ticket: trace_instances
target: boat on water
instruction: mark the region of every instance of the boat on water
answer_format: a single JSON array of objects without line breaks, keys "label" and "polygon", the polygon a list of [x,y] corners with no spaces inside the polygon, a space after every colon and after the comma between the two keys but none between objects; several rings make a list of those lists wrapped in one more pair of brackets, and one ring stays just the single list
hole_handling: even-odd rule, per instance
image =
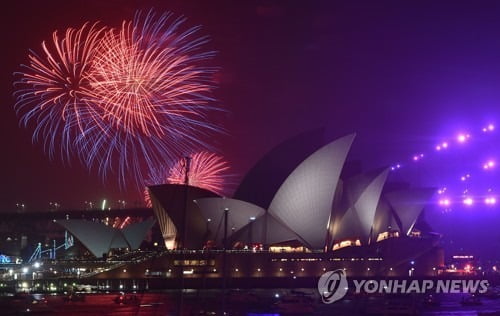
[{"label": "boat on water", "polygon": [[129,294],[121,294],[117,296],[112,300],[117,304],[130,305],[138,305],[140,304],[140,300],[138,296],[137,295]]}]

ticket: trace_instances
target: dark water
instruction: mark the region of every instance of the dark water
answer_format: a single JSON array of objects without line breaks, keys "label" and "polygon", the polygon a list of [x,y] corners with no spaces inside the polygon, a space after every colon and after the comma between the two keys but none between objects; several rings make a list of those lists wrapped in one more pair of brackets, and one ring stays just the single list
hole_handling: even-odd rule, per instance
[{"label": "dark water", "polygon": [[[182,298],[182,315],[222,315],[222,305],[227,315],[264,316],[288,315],[293,313],[283,313],[278,302],[285,297],[307,296],[310,300],[312,310],[303,309],[302,302],[297,303],[297,306],[288,306],[288,311],[293,311],[297,315],[422,315],[430,316],[475,315],[500,315],[500,298],[493,299],[483,297],[475,303],[479,305],[464,306],[462,300],[465,296],[461,294],[443,294],[436,297],[435,302],[431,306],[424,303],[425,297],[406,295],[397,296],[355,297],[347,297],[340,301],[332,304],[323,304],[313,290],[307,289],[302,292],[290,294],[289,290],[272,290],[232,291],[223,299],[220,291],[186,292]],[[178,292],[160,292],[156,293],[141,293],[127,294],[120,300],[120,293],[89,294],[69,300],[63,295],[34,295],[4,296],[0,297],[0,315],[125,315],[179,315],[178,311],[180,307],[181,298]]]}]

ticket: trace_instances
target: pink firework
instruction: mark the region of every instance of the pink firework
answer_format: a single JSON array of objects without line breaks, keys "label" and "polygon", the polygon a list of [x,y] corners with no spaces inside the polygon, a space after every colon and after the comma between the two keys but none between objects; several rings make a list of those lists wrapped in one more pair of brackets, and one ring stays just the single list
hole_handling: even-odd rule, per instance
[{"label": "pink firework", "polygon": [[157,14],[152,10],[145,14],[138,12],[132,21],[124,21],[119,29],[104,28],[87,24],[79,29],[68,29],[61,38],[56,31],[51,42],[42,44],[43,55],[29,54],[30,63],[17,74],[20,78],[16,83],[16,109],[24,126],[31,122],[35,127],[33,139],[43,141],[50,156],[58,149],[67,160],[76,155],[89,169],[96,168],[104,179],[109,172],[117,174],[120,185],[124,187],[134,182],[141,189],[144,185],[145,175],[152,173],[166,161],[171,161],[182,154],[206,146],[203,139],[207,134],[221,129],[209,123],[206,116],[213,110],[217,110],[210,95],[214,86],[213,75],[216,69],[205,65],[216,54],[203,48],[209,39],[197,34],[199,27],[183,28],[184,19],[174,19],[171,14]]},{"label": "pink firework", "polygon": [[101,119],[100,110],[94,107],[89,101],[95,98],[89,80],[90,69],[97,43],[105,31],[105,27],[100,27],[96,24],[91,25],[87,23],[78,29],[69,28],[61,37],[57,31],[53,33],[52,41],[42,43],[43,56],[41,56],[33,52],[29,54],[29,65],[22,65],[24,70],[15,74],[21,78],[14,85],[19,89],[15,92],[16,100],[16,110],[21,116],[21,122],[25,125],[31,123],[36,124],[33,139],[43,138],[47,151],[52,156],[59,144],[63,155],[69,156],[76,138],[85,133],[89,126],[99,126],[103,123]]},{"label": "pink firework", "polygon": [[181,19],[174,20],[172,24],[165,23],[172,17],[168,14],[157,17],[152,11],[143,17],[139,12],[133,21],[124,21],[120,29],[107,31],[99,47],[93,64],[91,85],[98,97],[95,101],[105,112],[106,117],[112,125],[133,135],[160,136],[173,141],[180,136],[194,133],[193,127],[207,126],[202,120],[205,111],[210,108],[207,104],[212,100],[209,95],[212,88],[211,78],[214,70],[201,65],[200,61],[213,57],[213,52],[201,52],[199,47],[207,42],[206,38],[197,38],[193,36],[199,28],[192,28],[180,32]]},{"label": "pink firework", "polygon": [[[187,184],[208,190],[223,196],[231,189],[233,175],[229,173],[230,165],[222,156],[213,153],[202,151],[204,152],[198,152],[189,156],[189,170],[187,174]],[[183,158],[178,161],[166,172],[157,172],[150,176],[149,185],[155,185],[167,183],[174,184],[185,184],[186,178],[186,163],[187,159]],[[144,191],[144,196],[145,202],[148,207],[152,206],[151,198],[147,187]]]},{"label": "pink firework", "polygon": [[[223,157],[213,153],[205,152],[199,152],[190,156],[189,169],[187,176],[188,184],[197,187],[209,190],[218,194],[223,195],[228,176],[229,164]],[[186,177],[186,159],[182,159],[169,169],[168,183],[179,184],[185,183]]]},{"label": "pink firework", "polygon": [[212,75],[215,69],[204,65],[215,53],[202,50],[207,38],[195,36],[199,27],[182,30],[183,19],[171,20],[171,14],[156,15],[153,10],[145,15],[137,13],[133,21],[125,21],[120,29],[107,31],[99,45],[92,65],[90,80],[93,91],[96,97],[93,101],[103,113],[103,119],[107,124],[105,133],[94,134],[86,139],[82,152],[88,154],[83,160],[90,167],[97,162],[103,175],[108,170],[116,170],[122,183],[128,182],[124,177],[134,177],[139,187],[144,187],[144,174],[153,174],[165,160],[170,161],[185,152],[190,152],[195,148],[206,147],[201,137],[220,129],[209,123],[205,115],[216,108],[211,105],[213,100],[209,96],[213,86]]}]

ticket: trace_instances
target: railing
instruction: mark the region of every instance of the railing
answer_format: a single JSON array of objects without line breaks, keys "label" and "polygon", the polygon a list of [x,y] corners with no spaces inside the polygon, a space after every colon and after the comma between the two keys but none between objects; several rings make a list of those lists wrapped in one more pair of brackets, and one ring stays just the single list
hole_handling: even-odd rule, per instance
[{"label": "railing", "polygon": [[[121,257],[122,260],[117,261],[115,260],[106,262],[112,264],[103,268],[99,269],[89,272],[80,274],[80,278],[88,278],[104,272],[116,269],[128,264],[135,264],[140,263],[149,259],[153,258],[156,254],[152,252],[146,252],[140,251],[142,252],[138,252],[130,253],[126,254]],[[123,256],[131,256],[133,257],[127,260],[123,260]]]}]

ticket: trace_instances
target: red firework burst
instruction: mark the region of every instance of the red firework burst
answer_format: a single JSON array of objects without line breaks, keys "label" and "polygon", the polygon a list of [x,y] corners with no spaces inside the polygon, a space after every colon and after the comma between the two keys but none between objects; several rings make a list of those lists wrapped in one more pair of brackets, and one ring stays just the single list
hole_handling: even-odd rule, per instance
[{"label": "red firework burst", "polygon": [[62,37],[55,31],[50,42],[42,42],[43,57],[33,52],[29,53],[29,65],[22,65],[23,71],[15,74],[21,78],[16,82],[16,109],[21,116],[21,122],[27,126],[30,121],[36,124],[33,139],[43,138],[48,152],[52,155],[57,145],[61,143],[61,151],[68,156],[75,138],[84,133],[89,125],[95,126],[102,124],[100,112],[87,101],[95,98],[94,94],[89,83],[89,74],[96,46],[105,29],[96,24],[90,25],[86,23],[80,29],[68,28]]},{"label": "red firework burst", "polygon": [[[187,180],[189,185],[209,190],[223,196],[228,192],[232,184],[230,180],[234,176],[228,172],[230,168],[229,162],[225,160],[222,156],[213,153],[202,151],[189,156],[189,170],[187,176]],[[185,184],[186,178],[186,157],[178,161],[166,172],[158,172],[151,176],[149,181],[150,185],[155,185],[167,183],[174,184]],[[152,206],[151,198],[147,187],[144,191],[144,196],[145,202],[148,207]]]},{"label": "red firework burst", "polygon": [[[209,190],[221,195],[223,195],[228,176],[229,164],[223,157],[213,153],[205,152],[199,152],[190,156],[189,169],[187,176],[188,184],[194,186]],[[186,173],[186,159],[180,160],[173,166],[169,169],[168,183],[179,184],[185,183]]]},{"label": "red firework burst", "polygon": [[125,21],[120,29],[106,32],[96,54],[92,72],[92,87],[99,98],[95,100],[104,111],[111,124],[134,135],[142,134],[148,136],[154,135],[174,139],[193,132],[193,125],[206,125],[200,121],[207,104],[211,99],[208,95],[212,87],[210,82],[213,69],[200,66],[199,61],[211,57],[213,53],[197,53],[201,45],[206,42],[206,38],[192,39],[198,28],[192,28],[182,32],[178,30],[183,20],[176,20],[170,25],[165,23],[171,15],[163,15],[155,20],[155,15],[151,12],[143,18],[139,13],[133,21]]},{"label": "red firework burst", "polygon": [[42,44],[44,55],[29,54],[30,62],[19,74],[16,108],[24,125],[31,121],[35,126],[34,139],[42,138],[51,157],[59,145],[64,158],[69,159],[75,154],[90,169],[96,166],[104,179],[109,171],[117,173],[120,185],[124,187],[133,181],[140,188],[144,187],[144,174],[153,173],[165,160],[171,161],[183,153],[206,145],[201,137],[220,128],[207,122],[207,111],[216,110],[211,101],[210,92],[213,88],[213,74],[216,68],[204,66],[216,53],[203,50],[208,38],[196,35],[199,27],[183,28],[184,19],[173,19],[171,14],[157,14],[152,10],[146,14],[137,13],[132,21],[125,21],[119,29],[112,29],[86,25],[79,29],[68,29],[62,38],[55,31],[52,42]]}]

